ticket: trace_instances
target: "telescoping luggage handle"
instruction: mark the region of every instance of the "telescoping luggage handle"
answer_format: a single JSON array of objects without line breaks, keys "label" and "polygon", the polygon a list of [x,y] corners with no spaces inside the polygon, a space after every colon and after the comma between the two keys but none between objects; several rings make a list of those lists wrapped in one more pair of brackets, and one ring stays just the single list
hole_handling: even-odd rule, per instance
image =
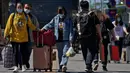
[{"label": "telescoping luggage handle", "polygon": [[111,45],[115,45],[115,41],[114,43],[112,40]]},{"label": "telescoping luggage handle", "polygon": [[42,35],[42,39],[41,37],[42,43],[42,47],[43,45],[43,39],[44,41],[43,36],[43,32],[42,34],[38,34],[41,32],[37,31],[37,41],[36,45],[39,46],[40,46],[39,40],[41,35]]}]

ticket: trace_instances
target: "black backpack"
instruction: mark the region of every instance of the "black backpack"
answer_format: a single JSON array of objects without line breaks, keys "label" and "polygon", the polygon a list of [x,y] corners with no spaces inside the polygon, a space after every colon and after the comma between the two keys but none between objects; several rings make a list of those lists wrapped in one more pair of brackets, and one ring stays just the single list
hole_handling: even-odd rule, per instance
[{"label": "black backpack", "polygon": [[91,17],[91,15],[93,12],[92,11],[90,12],[86,13],[88,12],[84,13],[86,12],[82,12],[78,14],[77,15],[77,28],[79,35],[79,36],[84,37],[88,37],[92,35],[93,25],[94,24],[89,24],[89,21]]}]

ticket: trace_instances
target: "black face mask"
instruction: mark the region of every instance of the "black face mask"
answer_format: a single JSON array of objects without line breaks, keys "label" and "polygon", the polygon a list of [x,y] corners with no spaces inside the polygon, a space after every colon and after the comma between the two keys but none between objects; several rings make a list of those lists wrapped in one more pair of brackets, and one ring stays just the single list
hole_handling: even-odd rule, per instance
[{"label": "black face mask", "polygon": [[63,14],[63,9],[59,9],[58,12],[58,14]]}]

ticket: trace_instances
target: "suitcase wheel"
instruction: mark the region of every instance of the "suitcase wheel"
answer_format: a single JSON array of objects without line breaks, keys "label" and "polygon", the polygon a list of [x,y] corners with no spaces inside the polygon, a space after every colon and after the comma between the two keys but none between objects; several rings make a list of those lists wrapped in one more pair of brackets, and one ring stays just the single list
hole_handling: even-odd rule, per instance
[{"label": "suitcase wheel", "polygon": [[41,72],[41,69],[39,69],[38,72]]},{"label": "suitcase wheel", "polygon": [[36,72],[36,68],[35,69],[34,67],[33,72]]},{"label": "suitcase wheel", "polygon": [[46,72],[49,70],[45,69],[45,73]]},{"label": "suitcase wheel", "polygon": [[52,69],[50,69],[50,72],[52,72]]}]

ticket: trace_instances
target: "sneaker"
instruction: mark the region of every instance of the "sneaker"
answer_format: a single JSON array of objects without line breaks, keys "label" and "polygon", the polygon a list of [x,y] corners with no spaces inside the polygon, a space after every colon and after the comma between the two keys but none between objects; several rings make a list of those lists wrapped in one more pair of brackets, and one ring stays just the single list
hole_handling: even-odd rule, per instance
[{"label": "sneaker", "polygon": [[88,73],[93,73],[92,69],[86,69],[84,70]]},{"label": "sneaker", "polygon": [[97,71],[99,65],[97,64],[95,64],[93,70],[96,71]]},{"label": "sneaker", "polygon": [[62,70],[60,69],[58,69],[58,72],[62,72]]},{"label": "sneaker", "polygon": [[22,67],[22,72],[25,72],[27,68],[26,67],[24,64]]},{"label": "sneaker", "polygon": [[66,72],[67,68],[66,66],[62,66],[62,72]]},{"label": "sneaker", "polygon": [[103,66],[103,71],[107,71],[109,70],[105,67],[107,66]]},{"label": "sneaker", "polygon": [[13,72],[17,72],[18,71],[18,67],[16,66],[14,66],[14,68]]}]

